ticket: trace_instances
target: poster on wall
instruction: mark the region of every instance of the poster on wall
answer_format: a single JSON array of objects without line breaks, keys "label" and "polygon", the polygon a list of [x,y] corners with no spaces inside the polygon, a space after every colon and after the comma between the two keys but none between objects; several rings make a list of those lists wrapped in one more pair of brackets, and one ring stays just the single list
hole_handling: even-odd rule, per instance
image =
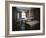
[{"label": "poster on wall", "polygon": [[[7,17],[6,17],[7,21],[6,21],[7,24],[6,24],[7,26],[6,27],[8,28],[6,29],[7,31],[6,31],[6,34],[7,36],[28,36],[28,35],[41,35],[41,34],[44,34],[44,3],[16,2],[14,4],[13,2],[9,2],[7,3],[8,6],[6,6],[7,9],[6,9],[7,11],[6,11],[7,13],[6,13],[7,14]],[[7,18],[9,18],[7,19]],[[10,19],[8,20],[8,19]],[[7,34],[8,33],[8,34]]]}]

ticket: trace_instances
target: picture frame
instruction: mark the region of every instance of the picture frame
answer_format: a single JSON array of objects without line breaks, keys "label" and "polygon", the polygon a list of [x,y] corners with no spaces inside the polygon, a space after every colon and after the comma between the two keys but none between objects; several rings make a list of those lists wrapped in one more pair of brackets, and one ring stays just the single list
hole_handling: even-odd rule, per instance
[{"label": "picture frame", "polygon": [[[29,36],[40,35],[44,35],[45,33],[45,4],[43,3],[36,3],[30,2],[32,3],[28,2],[23,2],[11,1],[6,1],[5,4],[6,5],[5,10],[6,11],[5,14],[5,34],[6,32],[5,36],[7,37],[11,36],[9,37],[14,36],[16,37],[21,36]],[[20,30],[19,32],[18,30],[16,31],[11,29],[15,27],[12,26],[13,23],[12,20],[13,22],[12,18],[14,17],[13,14],[14,10],[13,9],[14,7],[18,7],[16,8],[20,10],[21,7],[22,11],[24,8],[24,11],[27,7],[27,9],[30,8],[37,10],[39,7],[39,14],[40,18],[39,16],[40,22],[39,20],[40,25],[39,23],[40,26],[39,29],[38,29],[35,27],[37,30],[33,30],[35,29],[31,30],[33,29],[29,30],[24,31],[26,30],[22,31]],[[25,16],[22,16],[22,18],[25,18]],[[24,14],[24,13],[23,12],[23,14]],[[36,13],[36,15],[37,15],[37,14]],[[35,19],[36,19],[36,18],[35,17]],[[34,22],[34,21],[33,20],[33,22]]]}]

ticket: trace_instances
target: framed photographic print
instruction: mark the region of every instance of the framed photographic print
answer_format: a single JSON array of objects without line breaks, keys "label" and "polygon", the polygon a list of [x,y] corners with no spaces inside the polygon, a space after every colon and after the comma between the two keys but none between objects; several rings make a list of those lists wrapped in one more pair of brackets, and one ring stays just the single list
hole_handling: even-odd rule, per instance
[{"label": "framed photographic print", "polygon": [[20,2],[12,1],[14,2],[8,1],[10,2],[6,2],[6,36],[26,36],[39,35],[44,35],[45,31],[44,27],[45,29],[44,23],[46,22],[44,21],[45,17],[45,11],[44,13],[45,9],[44,10],[45,6],[44,3],[36,3],[24,2]]}]

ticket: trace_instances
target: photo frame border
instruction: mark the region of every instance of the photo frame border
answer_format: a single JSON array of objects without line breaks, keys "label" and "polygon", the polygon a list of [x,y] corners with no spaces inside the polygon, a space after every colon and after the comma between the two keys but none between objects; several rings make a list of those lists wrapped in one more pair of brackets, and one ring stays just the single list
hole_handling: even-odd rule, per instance
[{"label": "photo frame border", "polygon": [[[13,1],[5,1],[5,37],[13,37],[11,36],[15,37],[24,36],[30,36],[41,35],[45,35],[45,3],[41,3],[29,2],[25,2]],[[36,5],[43,5],[43,33],[39,33],[29,34],[19,34],[15,35],[17,34],[11,34],[10,36],[9,31],[9,12],[8,8],[9,10],[9,5],[11,4],[15,4],[13,3],[18,3],[22,4],[20,3],[25,4]]]}]

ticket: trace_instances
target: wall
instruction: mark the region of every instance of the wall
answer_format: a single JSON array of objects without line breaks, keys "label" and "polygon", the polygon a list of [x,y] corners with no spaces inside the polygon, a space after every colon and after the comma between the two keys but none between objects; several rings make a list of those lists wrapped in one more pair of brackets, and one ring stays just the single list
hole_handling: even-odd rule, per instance
[{"label": "wall", "polygon": [[[4,36],[5,36],[5,0],[0,0],[0,38],[5,38]],[[26,36],[26,37],[16,37],[16,38],[46,38],[46,33],[45,33],[45,35],[40,35],[40,36]],[[30,1],[28,0],[27,1],[26,0],[19,0],[19,1],[25,1],[28,2],[29,1],[29,2],[41,2],[42,3],[43,2],[43,3],[46,3],[45,1],[46,1],[46,0],[30,0]],[[46,32],[46,26],[45,26],[45,32]],[[45,16],[46,16],[46,13],[45,13]],[[46,23],[46,20],[45,20],[45,23]],[[46,10],[46,7],[45,7]],[[10,37],[13,38],[13,37]],[[45,5],[46,6],[46,4]],[[17,1],[17,0],[16,0]],[[46,11],[45,12],[46,12]],[[45,19],[46,19],[46,18]],[[46,24],[45,25],[46,25]],[[14,38],[15,38],[15,37]]]}]

